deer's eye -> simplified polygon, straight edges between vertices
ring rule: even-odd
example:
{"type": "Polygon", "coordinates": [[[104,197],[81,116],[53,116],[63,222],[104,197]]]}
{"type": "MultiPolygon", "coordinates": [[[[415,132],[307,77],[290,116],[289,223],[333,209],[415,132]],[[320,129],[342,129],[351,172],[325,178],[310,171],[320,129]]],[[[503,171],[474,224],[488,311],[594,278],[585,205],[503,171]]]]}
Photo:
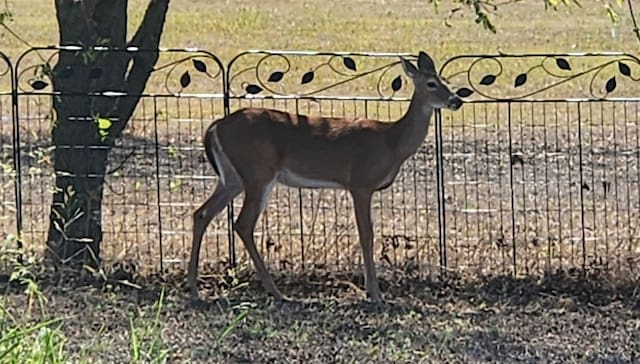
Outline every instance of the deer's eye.
{"type": "Polygon", "coordinates": [[[433,89],[437,88],[437,84],[433,81],[428,81],[426,85],[428,86],[426,87],[433,89]]]}

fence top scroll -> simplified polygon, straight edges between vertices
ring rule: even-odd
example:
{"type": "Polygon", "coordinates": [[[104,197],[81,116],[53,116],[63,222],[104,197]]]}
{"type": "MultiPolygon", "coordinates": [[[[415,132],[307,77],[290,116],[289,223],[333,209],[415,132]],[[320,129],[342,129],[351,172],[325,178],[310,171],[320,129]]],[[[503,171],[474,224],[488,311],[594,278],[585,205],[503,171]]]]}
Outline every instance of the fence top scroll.
{"type": "MultiPolygon", "coordinates": [[[[395,183],[378,196],[373,211],[383,223],[376,227],[380,258],[407,271],[453,269],[482,272],[533,272],[556,268],[615,265],[625,273],[627,262],[637,262],[637,218],[640,205],[638,145],[640,138],[640,59],[624,52],[594,53],[459,55],[438,63],[441,75],[471,103],[459,112],[438,112],[432,136],[404,166],[395,183]],[[582,105],[576,101],[601,101],[582,105]]],[[[0,222],[27,243],[44,241],[47,231],[42,221],[46,219],[54,185],[51,140],[51,104],[60,93],[51,80],[76,76],[90,90],[99,90],[96,96],[124,95],[95,87],[110,70],[100,54],[116,52],[131,58],[143,52],[158,52],[159,59],[143,93],[136,113],[130,120],[126,131],[110,151],[103,203],[104,256],[116,257],[125,252],[141,264],[148,250],[148,262],[159,260],[159,266],[188,262],[187,250],[191,237],[191,214],[207,196],[213,173],[197,142],[210,121],[246,105],[337,117],[367,117],[382,121],[395,120],[405,112],[413,88],[400,66],[400,57],[415,61],[416,55],[401,53],[315,52],[256,50],[240,53],[224,65],[214,54],[196,49],[141,50],[137,48],[42,47],[28,50],[13,62],[0,52],[0,106],[5,110],[0,123],[0,162],[14,169],[0,169],[0,212],[5,216],[0,222]],[[89,62],[77,68],[54,69],[58,57],[72,55],[89,62]]],[[[295,267],[349,267],[360,263],[350,249],[349,196],[333,190],[325,193],[279,188],[258,227],[266,259],[295,267]]],[[[222,214],[209,233],[208,264],[224,264],[236,258],[232,227],[222,214]]]]}
{"type": "Polygon", "coordinates": [[[230,61],[227,67],[227,87],[230,98],[320,99],[339,99],[343,98],[351,100],[408,100],[410,96],[410,89],[401,67],[400,57],[413,60],[417,57],[408,53],[325,52],[282,51],[272,50],[251,50],[239,54],[230,61]]]}
{"type": "Polygon", "coordinates": [[[596,53],[515,54],[473,55],[461,55],[450,58],[441,67],[440,74],[454,85],[460,87],[458,94],[472,102],[503,101],[515,102],[520,101],[587,101],[591,100],[632,101],[640,99],[640,61],[635,55],[619,52],[600,52],[596,53]],[[623,91],[625,96],[617,96],[623,91]]]}
{"type": "MultiPolygon", "coordinates": [[[[18,59],[15,66],[16,81],[18,92],[22,94],[59,94],[61,91],[54,90],[51,77],[54,72],[58,72],[58,77],[66,78],[71,77],[84,77],[89,82],[94,82],[105,76],[105,72],[108,68],[106,54],[120,54],[125,60],[133,58],[140,53],[158,53],[159,57],[144,93],[136,96],[166,96],[213,97],[222,98],[224,93],[225,72],[223,64],[215,55],[210,52],[193,48],[178,49],[164,48],[157,50],[134,47],[118,48],[107,47],[53,46],[46,47],[34,47],[24,52],[18,59]],[[72,53],[79,56],[80,61],[93,65],[87,72],[83,66],[76,69],[70,67],[60,70],[54,70],[54,65],[60,55],[66,53],[72,53]]],[[[126,96],[123,92],[116,90],[107,90],[98,93],[94,96],[126,96]]],[[[73,95],[73,90],[65,91],[65,95],[73,95]]],[[[87,93],[78,93],[79,96],[87,93]]]]}
{"type": "Polygon", "coordinates": [[[14,87],[13,78],[13,66],[8,56],[1,52],[0,53],[0,95],[7,95],[11,94],[14,87]],[[4,81],[8,80],[9,82],[4,81]]]}
{"type": "MultiPolygon", "coordinates": [[[[86,77],[88,82],[93,82],[104,76],[105,65],[100,62],[101,55],[108,53],[120,53],[125,57],[134,57],[139,53],[158,52],[159,59],[143,96],[177,96],[229,98],[320,99],[409,100],[411,90],[400,66],[400,57],[415,60],[416,55],[408,53],[283,51],[279,50],[249,50],[236,55],[226,66],[211,52],[194,48],[177,49],[171,48],[156,50],[131,47],[126,48],[65,46],[33,47],[24,52],[13,66],[8,58],[0,52],[0,77],[15,74],[15,80],[11,77],[11,85],[21,94],[57,94],[52,85],[53,66],[61,53],[72,52],[85,62],[96,63],[86,74],[78,75],[72,67],[55,71],[60,73],[57,77],[86,77]]],[[[596,52],[598,53],[478,54],[457,55],[443,62],[439,73],[470,102],[507,101],[541,101],[640,100],[640,59],[632,54],[620,52],[596,52]]],[[[124,96],[119,90],[100,91],[100,96],[124,96]]]]}

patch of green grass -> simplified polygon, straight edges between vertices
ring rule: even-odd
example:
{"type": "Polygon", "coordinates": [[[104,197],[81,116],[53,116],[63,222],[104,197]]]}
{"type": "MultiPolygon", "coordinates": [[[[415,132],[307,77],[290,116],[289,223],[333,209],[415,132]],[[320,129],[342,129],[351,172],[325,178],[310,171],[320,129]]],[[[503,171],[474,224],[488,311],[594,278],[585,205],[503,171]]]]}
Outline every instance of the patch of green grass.
{"type": "Polygon", "coordinates": [[[133,316],[129,316],[129,326],[131,359],[132,363],[165,363],[170,350],[164,348],[164,344],[161,335],[162,324],[161,319],[161,314],[163,310],[164,293],[163,289],[155,305],[155,312],[152,321],[145,317],[144,312],[139,312],[138,317],[134,319],[133,316]]]}
{"type": "MultiPolygon", "coordinates": [[[[24,287],[24,293],[27,304],[20,312],[12,313],[7,309],[5,298],[0,299],[0,363],[62,363],[66,362],[65,345],[66,341],[65,336],[61,329],[62,318],[50,317],[47,312],[47,300],[41,291],[31,271],[23,265],[16,263],[9,277],[9,282],[14,282],[24,287]],[[34,311],[41,318],[31,321],[34,311]]],[[[0,263],[6,266],[16,261],[19,253],[13,249],[15,238],[5,238],[0,245],[0,263]]]]}
{"type": "MultiPolygon", "coordinates": [[[[113,342],[105,340],[108,323],[103,323],[98,330],[91,330],[91,327],[83,328],[92,332],[81,344],[75,343],[73,348],[69,348],[69,327],[74,322],[85,320],[90,311],[108,311],[110,306],[109,300],[105,299],[91,310],[71,313],[49,309],[50,303],[46,293],[41,290],[36,277],[29,266],[17,262],[18,252],[14,248],[16,239],[6,238],[0,245],[0,263],[4,267],[9,267],[11,272],[5,293],[0,300],[0,363],[17,364],[46,363],[50,364],[74,362],[91,363],[100,358],[113,349],[113,342]],[[17,285],[24,288],[22,294],[9,293],[11,285],[17,285]]],[[[171,351],[165,346],[161,335],[164,325],[161,316],[164,310],[164,289],[158,299],[149,310],[136,309],[134,313],[127,316],[129,323],[128,334],[131,363],[165,363],[171,351]]],[[[76,329],[70,335],[79,334],[76,329]]]]}

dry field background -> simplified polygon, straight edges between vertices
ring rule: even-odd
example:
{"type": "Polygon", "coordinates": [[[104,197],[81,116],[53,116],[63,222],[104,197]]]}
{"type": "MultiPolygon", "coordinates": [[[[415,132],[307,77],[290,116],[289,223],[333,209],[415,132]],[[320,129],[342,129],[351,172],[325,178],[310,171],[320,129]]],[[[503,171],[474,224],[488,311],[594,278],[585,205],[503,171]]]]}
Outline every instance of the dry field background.
{"type": "MultiPolygon", "coordinates": [[[[181,292],[182,270],[189,253],[191,214],[213,189],[215,178],[201,151],[201,136],[208,123],[223,115],[222,82],[213,59],[202,56],[211,77],[194,71],[190,60],[157,71],[110,163],[119,171],[109,176],[104,201],[105,259],[126,261],[152,276],[123,275],[146,288],[132,292],[115,284],[75,286],[74,297],[44,277],[41,283],[51,300],[47,315],[66,317],[60,332],[67,336],[67,351],[105,362],[133,360],[131,316],[144,328],[155,327],[152,303],[158,298],[159,280],[170,285],[159,335],[173,362],[331,361],[346,362],[511,362],[633,362],[638,352],[638,299],[635,290],[621,281],[637,276],[640,236],[637,230],[640,210],[640,124],[637,101],[581,102],[473,103],[456,113],[443,113],[447,256],[452,273],[486,277],[470,285],[426,283],[439,271],[436,172],[433,125],[421,151],[409,161],[391,188],[375,197],[376,254],[386,293],[395,301],[392,309],[379,311],[352,302],[361,296],[360,253],[350,200],[344,192],[277,189],[257,231],[261,249],[290,296],[318,298],[319,302],[276,309],[255,284],[230,294],[232,303],[264,300],[218,348],[215,339],[243,308],[198,311],[185,306],[181,292]],[[551,271],[580,267],[584,261],[594,272],[611,271],[620,281],[601,280],[598,276],[588,283],[561,274],[544,280],[490,278],[494,275],[551,271]],[[183,98],[170,97],[186,69],[193,79],[183,98]],[[105,329],[114,352],[91,343],[90,337],[105,329]],[[80,309],[91,313],[88,323],[76,318],[80,309]],[[509,144],[524,163],[514,164],[509,144]],[[580,149],[585,163],[578,169],[580,149]],[[281,342],[291,347],[285,354],[281,342]]],[[[451,29],[442,24],[446,5],[437,14],[428,2],[351,1],[327,2],[173,0],[161,46],[168,48],[194,47],[214,53],[223,64],[247,49],[414,53],[424,49],[440,64],[458,54],[620,51],[635,54],[638,44],[624,15],[619,24],[611,24],[598,1],[583,1],[583,8],[545,13],[542,3],[528,2],[507,9],[495,19],[498,34],[484,31],[469,18],[456,18],[451,29]]],[[[256,82],[254,71],[240,72],[259,63],[262,55],[248,54],[234,60],[231,109],[252,105],[337,116],[363,115],[392,122],[406,109],[407,101],[379,101],[379,85],[383,96],[390,96],[389,82],[402,71],[396,66],[329,89],[315,96],[344,96],[340,99],[263,100],[242,98],[245,85],[256,82]]],[[[42,251],[52,182],[49,144],[50,100],[45,91],[20,95],[25,244],[33,254],[42,251]]],[[[14,6],[14,30],[32,45],[56,44],[56,30],[52,1],[22,0],[14,6]]],[[[15,232],[13,189],[10,166],[10,97],[0,94],[0,198],[0,226],[6,235],[15,232]]],[[[204,290],[215,297],[226,293],[217,283],[229,256],[225,216],[221,216],[210,225],[201,257],[204,290]]],[[[300,76],[329,57],[290,56],[291,69],[274,90],[289,94],[308,92],[345,79],[324,66],[309,85],[300,86],[300,76]]],[[[503,75],[487,91],[499,96],[512,95],[514,76],[542,62],[542,58],[505,60],[503,75]]],[[[587,75],[538,95],[547,99],[589,97],[591,76],[587,75]]],[[[20,86],[27,92],[31,68],[53,52],[28,53],[20,62],[20,86]]],[[[397,57],[353,57],[360,72],[397,62],[397,57]]],[[[28,47],[4,33],[0,49],[15,61],[28,47]]],[[[615,97],[639,97],[640,89],[636,83],[618,75],[615,97]]],[[[268,58],[257,75],[264,79],[285,66],[282,59],[268,58]]],[[[549,83],[549,77],[534,71],[521,91],[540,89],[549,83]]],[[[568,58],[575,71],[599,65],[608,59],[595,57],[582,59],[568,58]]],[[[595,78],[595,97],[617,68],[614,62],[595,78]]],[[[8,287],[8,312],[24,306],[22,294],[8,287]]],[[[130,1],[132,30],[141,17],[145,1],[130,1]]],[[[474,81],[496,70],[496,64],[484,63],[469,74],[474,81]]],[[[158,65],[167,65],[190,55],[179,52],[164,53],[158,65]]],[[[448,65],[446,76],[468,69],[469,63],[464,60],[448,65]]],[[[405,85],[395,97],[407,98],[412,90],[405,85]]],[[[0,77],[0,93],[8,90],[8,77],[0,77]]],[[[467,86],[463,76],[450,79],[455,86],[467,86]]],[[[244,250],[239,244],[239,260],[248,262],[244,250]]],[[[626,59],[635,76],[640,67],[626,59]]]]}

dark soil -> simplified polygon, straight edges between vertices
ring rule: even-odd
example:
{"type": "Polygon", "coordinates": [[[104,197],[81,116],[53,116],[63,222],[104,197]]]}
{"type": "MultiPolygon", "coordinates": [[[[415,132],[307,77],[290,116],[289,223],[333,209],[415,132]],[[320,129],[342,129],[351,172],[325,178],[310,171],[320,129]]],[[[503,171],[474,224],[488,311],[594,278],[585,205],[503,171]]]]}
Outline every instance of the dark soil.
{"type": "MultiPolygon", "coordinates": [[[[102,281],[59,280],[49,276],[40,276],[40,285],[48,300],[48,316],[63,318],[62,330],[67,338],[66,350],[72,358],[89,357],[91,362],[130,362],[132,345],[129,317],[133,318],[142,352],[149,347],[156,302],[163,286],[165,291],[159,324],[161,348],[168,350],[168,363],[362,363],[430,363],[434,362],[501,363],[633,363],[640,357],[640,296],[632,283],[615,284],[598,277],[581,277],[559,274],[539,280],[498,277],[473,280],[449,279],[445,281],[385,280],[382,285],[388,304],[374,305],[363,300],[361,278],[334,275],[279,277],[278,284],[285,294],[298,301],[281,305],[268,298],[254,281],[249,286],[224,292],[218,287],[207,293],[206,286],[215,286],[213,278],[203,285],[204,300],[197,304],[190,302],[184,292],[183,274],[137,280],[140,288],[102,281]],[[241,311],[237,305],[249,307],[245,318],[217,345],[221,334],[241,311]],[[166,282],[152,284],[144,281],[166,282]]],[[[10,312],[23,313],[27,301],[21,289],[5,285],[7,305],[10,312]]]]}

